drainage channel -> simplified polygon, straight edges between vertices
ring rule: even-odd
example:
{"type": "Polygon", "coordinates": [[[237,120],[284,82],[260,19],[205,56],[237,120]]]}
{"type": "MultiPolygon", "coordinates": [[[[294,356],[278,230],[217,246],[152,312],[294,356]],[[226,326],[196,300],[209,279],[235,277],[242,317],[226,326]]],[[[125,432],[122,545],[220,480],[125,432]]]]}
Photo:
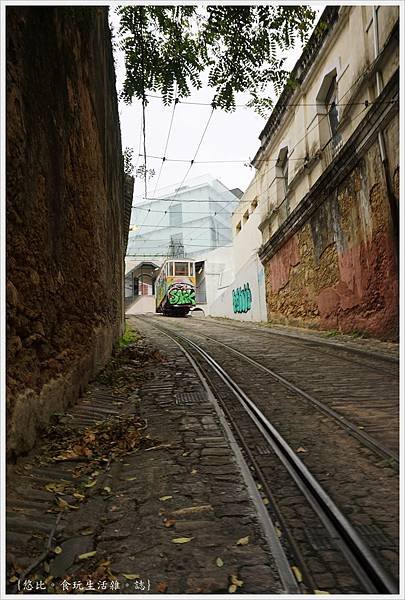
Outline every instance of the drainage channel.
{"type": "Polygon", "coordinates": [[[203,349],[190,339],[182,335],[173,333],[162,327],[153,324],[153,326],[172,339],[187,353],[184,343],[197,352],[232,392],[261,433],[263,437],[281,462],[323,524],[333,539],[337,540],[340,549],[351,569],[364,588],[369,593],[397,593],[398,589],[396,581],[380,564],[359,534],[320,485],[284,439],[251,400],[219,364],[203,349]]]}

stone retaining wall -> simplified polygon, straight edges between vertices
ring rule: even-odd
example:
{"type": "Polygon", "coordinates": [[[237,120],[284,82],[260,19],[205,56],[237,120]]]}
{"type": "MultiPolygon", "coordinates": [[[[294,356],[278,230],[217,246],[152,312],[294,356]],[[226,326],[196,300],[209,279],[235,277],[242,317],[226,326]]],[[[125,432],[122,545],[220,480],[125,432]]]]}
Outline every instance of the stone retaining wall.
{"type": "Polygon", "coordinates": [[[7,408],[8,454],[10,458],[33,447],[38,432],[48,421],[51,413],[64,408],[75,399],[91,377],[107,360],[123,326],[123,260],[126,246],[124,186],[120,132],[111,41],[107,7],[48,7],[8,6],[7,11],[7,366],[7,408]]]}

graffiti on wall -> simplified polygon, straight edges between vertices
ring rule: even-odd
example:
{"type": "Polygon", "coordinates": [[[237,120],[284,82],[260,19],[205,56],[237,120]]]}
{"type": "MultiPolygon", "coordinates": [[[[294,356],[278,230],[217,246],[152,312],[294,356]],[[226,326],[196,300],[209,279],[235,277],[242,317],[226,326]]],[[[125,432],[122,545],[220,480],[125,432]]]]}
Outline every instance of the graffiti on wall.
{"type": "Polygon", "coordinates": [[[192,285],[185,283],[175,283],[169,288],[168,295],[168,300],[171,305],[194,305],[196,304],[194,287],[192,285]]]}
{"type": "Polygon", "coordinates": [[[233,313],[244,313],[248,312],[251,308],[252,304],[252,294],[250,288],[249,283],[245,283],[243,288],[239,287],[232,291],[233,313]]]}

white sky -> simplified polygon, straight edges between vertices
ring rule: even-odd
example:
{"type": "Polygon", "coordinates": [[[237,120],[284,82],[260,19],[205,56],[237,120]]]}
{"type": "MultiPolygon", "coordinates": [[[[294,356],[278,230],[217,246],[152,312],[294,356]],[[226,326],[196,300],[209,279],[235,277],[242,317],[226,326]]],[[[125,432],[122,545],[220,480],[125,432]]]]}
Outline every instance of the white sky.
{"type": "MultiPolygon", "coordinates": [[[[219,161],[230,160],[250,162],[259,147],[258,137],[266,122],[251,109],[245,108],[238,108],[232,113],[215,110],[195,161],[219,161]]],[[[192,160],[211,111],[211,106],[186,105],[180,102],[176,108],[166,158],[192,160]]],[[[160,99],[150,98],[146,110],[146,146],[148,155],[162,157],[167,139],[172,111],[172,106],[165,107],[160,99]]],[[[217,178],[230,189],[238,187],[244,191],[253,177],[254,169],[241,163],[227,163],[193,164],[185,183],[189,182],[195,177],[207,174],[217,178]]],[[[141,132],[141,101],[135,100],[130,106],[120,100],[119,107],[123,148],[130,147],[134,149],[134,162],[136,163],[140,146],[141,132]]],[[[159,181],[159,188],[182,182],[190,164],[165,161],[159,181]]],[[[203,102],[211,103],[215,90],[204,86],[201,90],[196,90],[184,101],[203,102]]],[[[147,183],[148,197],[153,197],[158,175],[162,161],[157,159],[147,159],[147,169],[153,168],[157,174],[147,183]]],[[[118,93],[120,93],[125,76],[124,58],[122,51],[116,51],[116,72],[118,93]]],[[[135,182],[134,204],[141,202],[144,194],[144,181],[137,178],[135,182]]],[[[300,55],[302,48],[298,46],[294,51],[290,52],[287,59],[286,68],[291,70],[300,55]]],[[[115,14],[114,7],[110,7],[110,20],[116,33],[119,28],[119,17],[115,14]]],[[[326,5],[317,3],[312,5],[319,15],[326,5]]],[[[239,94],[236,102],[244,104],[250,97],[239,94]]],[[[140,156],[138,166],[144,163],[140,156]]]]}

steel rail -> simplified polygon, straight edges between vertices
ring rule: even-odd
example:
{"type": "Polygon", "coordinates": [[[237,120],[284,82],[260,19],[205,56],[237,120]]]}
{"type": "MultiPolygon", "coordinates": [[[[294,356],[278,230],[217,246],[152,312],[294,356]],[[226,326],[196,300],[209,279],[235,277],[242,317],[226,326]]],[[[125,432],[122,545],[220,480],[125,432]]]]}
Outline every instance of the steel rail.
{"type": "MultiPolygon", "coordinates": [[[[214,385],[208,381],[193,357],[181,342],[176,337],[173,333],[152,323],[152,326],[169,338],[178,346],[192,366],[206,391],[208,400],[212,403],[227,436],[237,462],[239,466],[252,500],[256,508],[259,520],[263,528],[263,532],[269,546],[270,551],[276,564],[284,588],[284,592],[295,595],[302,593],[302,583],[297,580],[288,560],[284,549],[279,539],[269,512],[263,503],[255,482],[250,468],[243,455],[240,447],[227,420],[227,410],[219,405],[217,397],[213,394],[214,385]]],[[[137,316],[139,320],[151,323],[148,319],[137,316]]],[[[241,440],[244,438],[238,433],[241,440]]],[[[268,497],[272,497],[269,492],[268,497]]]]}
{"type": "Polygon", "coordinates": [[[339,546],[354,574],[364,586],[368,593],[393,594],[398,593],[398,585],[392,575],[385,570],[375,557],[369,547],[301,460],[296,455],[294,451],[276,429],[254,403],[220,365],[202,348],[187,337],[154,324],[155,327],[174,339],[182,340],[197,352],[222,380],[243,406],[245,410],[291,476],[334,540],[339,546]]]}
{"type": "Polygon", "coordinates": [[[322,412],[333,418],[340,425],[347,430],[350,434],[383,458],[392,460],[399,464],[399,456],[373,437],[363,431],[357,426],[342,415],[321,401],[312,396],[271,369],[265,366],[243,353],[229,345],[205,334],[200,334],[206,338],[226,348],[253,365],[267,373],[279,382],[283,386],[301,396],[313,404],[322,412]]]}

